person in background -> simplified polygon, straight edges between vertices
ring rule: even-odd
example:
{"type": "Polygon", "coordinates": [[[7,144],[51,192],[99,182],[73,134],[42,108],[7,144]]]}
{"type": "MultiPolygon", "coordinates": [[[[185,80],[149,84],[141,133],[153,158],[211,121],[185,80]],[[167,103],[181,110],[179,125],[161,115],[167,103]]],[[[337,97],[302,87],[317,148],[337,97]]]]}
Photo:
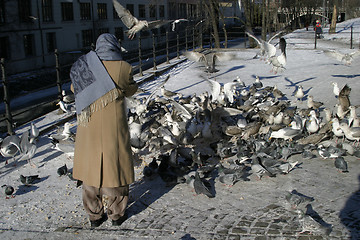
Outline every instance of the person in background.
{"type": "Polygon", "coordinates": [[[321,34],[323,33],[321,25],[319,20],[316,20],[315,30],[314,28],[317,38],[321,38],[321,34]]]}
{"type": "Polygon", "coordinates": [[[119,43],[114,35],[106,33],[99,36],[96,43],[96,49],[80,57],[73,65],[70,72],[70,76],[72,83],[72,89],[75,95],[75,102],[78,124],[76,138],[73,172],[73,177],[83,182],[83,190],[82,195],[84,208],[89,215],[91,227],[98,227],[110,217],[113,226],[121,225],[127,218],[126,210],[129,194],[129,186],[134,180],[134,170],[125,103],[124,98],[132,95],[139,89],[133,78],[131,65],[122,60],[121,48],[119,43]],[[107,214],[105,214],[102,199],[103,195],[108,196],[107,214]]]}

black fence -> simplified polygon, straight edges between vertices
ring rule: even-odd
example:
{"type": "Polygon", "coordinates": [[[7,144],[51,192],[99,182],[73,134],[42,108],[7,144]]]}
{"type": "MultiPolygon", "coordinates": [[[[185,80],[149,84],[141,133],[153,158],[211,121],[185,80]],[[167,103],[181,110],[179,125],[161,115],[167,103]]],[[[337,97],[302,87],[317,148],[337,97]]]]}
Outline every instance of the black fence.
{"type": "MultiPolygon", "coordinates": [[[[87,53],[79,50],[67,52],[59,52],[56,50],[54,55],[56,66],[36,71],[30,74],[18,74],[14,76],[7,76],[6,71],[6,63],[4,59],[1,59],[1,82],[0,99],[4,100],[0,104],[0,133],[14,134],[14,127],[24,124],[57,108],[56,103],[62,99],[62,90],[70,85],[70,79],[69,75],[70,69],[74,61],[80,56],[87,53]],[[24,97],[25,95],[30,99],[17,104],[10,104],[11,102],[24,97]],[[30,97],[42,90],[46,92],[45,96],[37,98],[30,97]]],[[[209,29],[202,29],[202,27],[187,27],[181,31],[173,32],[167,32],[156,34],[139,35],[137,39],[138,43],[138,48],[129,50],[123,54],[124,60],[133,65],[134,74],[143,75],[143,71],[151,68],[156,70],[158,65],[162,63],[170,64],[170,59],[179,58],[182,51],[195,49],[214,48],[214,39],[209,29]],[[145,41],[150,42],[152,47],[142,47],[145,41]]],[[[242,27],[235,27],[226,30],[219,33],[222,48],[230,48],[236,46],[238,48],[247,48],[249,41],[242,27]]],[[[343,34],[349,39],[348,48],[357,48],[354,43],[356,38],[360,38],[359,33],[354,32],[351,26],[351,32],[339,32],[336,34],[343,34]]],[[[311,28],[309,34],[301,36],[302,40],[306,38],[313,39],[315,49],[319,44],[319,38],[311,28]]],[[[329,33],[323,33],[324,36],[329,33]]]]}

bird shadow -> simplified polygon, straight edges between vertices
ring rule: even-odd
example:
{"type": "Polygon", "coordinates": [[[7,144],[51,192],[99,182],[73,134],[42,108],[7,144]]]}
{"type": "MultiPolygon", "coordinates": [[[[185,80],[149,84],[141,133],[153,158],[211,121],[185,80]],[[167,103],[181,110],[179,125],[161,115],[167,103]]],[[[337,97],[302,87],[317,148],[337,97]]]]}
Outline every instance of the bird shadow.
{"type": "Polygon", "coordinates": [[[34,182],[34,184],[28,185],[20,185],[15,194],[16,195],[22,195],[27,193],[30,192],[37,190],[39,187],[38,188],[35,184],[45,181],[45,180],[49,178],[49,176],[47,176],[36,180],[36,182],[34,182]]]}
{"type": "Polygon", "coordinates": [[[140,213],[149,207],[153,203],[171,190],[175,185],[169,185],[161,179],[159,175],[155,177],[150,179],[143,178],[131,185],[130,186],[130,198],[127,210],[129,217],[140,213]]]}
{"type": "MultiPolygon", "coordinates": [[[[351,236],[349,239],[359,239],[360,237],[360,207],[359,209],[360,201],[360,188],[356,191],[349,197],[339,215],[340,221],[348,230],[349,231],[351,236]]],[[[359,174],[358,178],[359,184],[360,182],[360,176],[359,174]]]]}
{"type": "Polygon", "coordinates": [[[245,67],[245,65],[240,65],[242,66],[235,66],[229,69],[224,72],[217,75],[214,77],[219,77],[230,72],[235,71],[241,69],[245,67]]]}
{"type": "Polygon", "coordinates": [[[348,75],[332,75],[332,77],[347,78],[353,78],[360,77],[360,74],[350,74],[348,75]]]}
{"type": "Polygon", "coordinates": [[[293,87],[297,86],[302,83],[313,80],[316,78],[314,77],[313,77],[305,79],[295,82],[293,82],[290,78],[286,77],[284,78],[289,84],[285,86],[289,87],[293,87]]]}
{"type": "Polygon", "coordinates": [[[40,188],[34,185],[20,185],[17,190],[15,194],[16,195],[21,195],[26,194],[33,191],[38,190],[36,189],[40,188]]]}
{"type": "Polygon", "coordinates": [[[192,237],[191,234],[188,233],[186,234],[179,239],[181,240],[196,240],[196,238],[192,237]]]}
{"type": "Polygon", "coordinates": [[[332,225],[324,221],[322,217],[314,210],[311,204],[307,204],[306,207],[306,214],[309,215],[316,221],[321,225],[331,230],[332,229],[332,225]]]}

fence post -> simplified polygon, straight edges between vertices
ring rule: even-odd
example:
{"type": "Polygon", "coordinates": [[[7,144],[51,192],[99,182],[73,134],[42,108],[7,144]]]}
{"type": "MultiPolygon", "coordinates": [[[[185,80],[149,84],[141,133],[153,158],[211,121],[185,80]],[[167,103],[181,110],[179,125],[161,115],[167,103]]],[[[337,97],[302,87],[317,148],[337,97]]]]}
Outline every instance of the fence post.
{"type": "Polygon", "coordinates": [[[200,37],[200,49],[203,49],[203,36],[202,32],[203,34],[202,28],[202,24],[200,24],[200,35],[199,33],[200,37]]]}
{"type": "Polygon", "coordinates": [[[62,91],[61,81],[60,72],[60,65],[58,49],[55,49],[54,55],[55,53],[56,70],[56,82],[58,90],[58,96],[59,100],[63,100],[62,91]]]}
{"type": "Polygon", "coordinates": [[[153,48],[153,70],[157,70],[156,63],[156,55],[155,40],[155,36],[153,32],[152,36],[153,48]]]}
{"type": "Polygon", "coordinates": [[[177,34],[177,59],[181,58],[179,56],[179,34],[177,34]]]}
{"type": "Polygon", "coordinates": [[[186,27],[185,30],[185,51],[189,50],[188,49],[188,38],[187,34],[188,30],[187,32],[188,27],[186,27]]]}
{"type": "Polygon", "coordinates": [[[351,26],[351,30],[350,43],[350,49],[353,49],[353,26],[351,26]]]}
{"type": "Polygon", "coordinates": [[[317,35],[315,30],[315,36],[314,49],[318,48],[317,47],[317,35]]]}
{"type": "Polygon", "coordinates": [[[245,31],[243,32],[244,36],[244,47],[246,50],[246,47],[247,35],[245,31]]]}
{"type": "Polygon", "coordinates": [[[169,59],[169,44],[168,31],[166,31],[166,63],[169,64],[170,64],[169,59]]]}
{"type": "Polygon", "coordinates": [[[195,50],[195,28],[193,25],[193,35],[192,33],[193,36],[192,41],[193,49],[191,50],[195,50]]]}
{"type": "Polygon", "coordinates": [[[13,123],[10,107],[10,98],[8,88],[8,83],[6,78],[5,65],[5,59],[3,58],[1,58],[1,66],[2,78],[4,94],[5,113],[5,115],[7,126],[8,133],[9,135],[13,135],[14,134],[13,127],[12,123],[13,123]]]}
{"type": "Polygon", "coordinates": [[[139,33],[138,41],[139,51],[138,56],[139,54],[138,58],[139,56],[139,76],[143,76],[142,70],[142,66],[141,51],[141,37],[139,33]]]}

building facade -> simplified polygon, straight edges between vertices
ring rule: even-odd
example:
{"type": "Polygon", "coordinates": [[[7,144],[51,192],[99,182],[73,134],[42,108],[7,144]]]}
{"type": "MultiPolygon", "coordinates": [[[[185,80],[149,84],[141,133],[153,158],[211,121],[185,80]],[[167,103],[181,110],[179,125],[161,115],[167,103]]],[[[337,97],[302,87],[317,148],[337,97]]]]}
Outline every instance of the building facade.
{"type": "MultiPolygon", "coordinates": [[[[0,0],[0,58],[4,58],[6,62],[8,74],[16,73],[55,65],[54,49],[56,49],[60,52],[68,52],[89,49],[99,35],[103,33],[112,33],[118,38],[122,40],[122,45],[127,49],[136,49],[139,41],[127,39],[125,32],[127,29],[119,18],[113,7],[112,0],[0,0]]],[[[149,21],[160,19],[195,18],[196,14],[198,1],[194,0],[119,0],[122,5],[130,11],[133,15],[139,19],[145,19],[149,21]]]]}

